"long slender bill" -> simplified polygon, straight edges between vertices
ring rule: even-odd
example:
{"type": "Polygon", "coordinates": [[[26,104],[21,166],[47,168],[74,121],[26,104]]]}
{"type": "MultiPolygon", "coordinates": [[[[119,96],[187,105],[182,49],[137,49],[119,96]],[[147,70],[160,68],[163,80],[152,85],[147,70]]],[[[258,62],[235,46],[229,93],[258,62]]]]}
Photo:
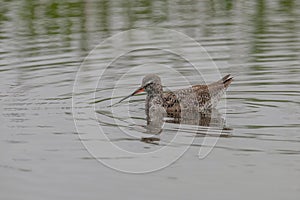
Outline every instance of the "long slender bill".
{"type": "Polygon", "coordinates": [[[120,103],[125,100],[135,95],[144,91],[144,88],[141,87],[136,90],[131,94],[123,98],[118,102],[112,105],[113,106],[120,103]]]}

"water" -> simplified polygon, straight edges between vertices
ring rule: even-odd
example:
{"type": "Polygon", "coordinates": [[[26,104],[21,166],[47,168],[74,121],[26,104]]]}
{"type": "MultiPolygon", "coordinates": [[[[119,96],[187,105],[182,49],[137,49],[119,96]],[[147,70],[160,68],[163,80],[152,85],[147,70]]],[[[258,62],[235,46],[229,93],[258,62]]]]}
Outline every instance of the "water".
{"type": "MultiPolygon", "coordinates": [[[[229,199],[254,199],[298,199],[300,195],[300,137],[299,133],[300,105],[299,93],[300,57],[300,3],[295,0],[260,0],[248,2],[228,1],[136,1],[132,2],[114,1],[43,1],[6,1],[0,3],[0,62],[1,136],[0,190],[2,199],[84,199],[118,199],[180,199],[184,198],[229,199]],[[218,106],[219,119],[226,120],[225,137],[208,137],[218,139],[213,151],[204,159],[199,160],[198,155],[207,128],[193,125],[182,125],[176,142],[169,147],[175,154],[189,147],[180,159],[164,169],[151,173],[136,175],[119,172],[103,165],[89,153],[81,142],[79,136],[92,144],[102,144],[101,149],[109,143],[105,140],[97,140],[100,134],[93,132],[95,123],[99,123],[113,143],[129,151],[145,153],[160,149],[168,145],[179,128],[179,124],[165,123],[161,135],[154,135],[154,141],[148,141],[145,126],[146,122],[142,95],[114,107],[116,112],[112,115],[109,105],[138,87],[143,76],[152,71],[158,71],[167,90],[185,87],[188,83],[211,82],[230,72],[235,78],[226,95],[227,99],[218,106]],[[98,119],[75,118],[81,126],[78,133],[73,120],[72,93],[77,71],[85,58],[94,47],[109,37],[126,30],[142,27],[166,28],[184,33],[202,45],[208,52],[219,70],[219,75],[204,54],[198,54],[192,43],[184,43],[182,51],[187,52],[191,61],[200,67],[202,75],[197,74],[189,62],[169,52],[147,48],[152,45],[167,47],[173,41],[161,34],[154,35],[136,34],[126,38],[130,44],[143,50],[131,52],[115,60],[97,84],[96,94],[90,84],[107,62],[120,51],[119,42],[96,49],[87,62],[80,84],[82,91],[76,94],[77,110],[84,112],[95,106],[93,114],[98,119]],[[114,99],[110,99],[114,83],[123,75],[120,83],[115,86],[114,99]],[[120,124],[127,134],[123,134],[114,124],[120,124]],[[126,113],[129,104],[129,117],[126,113]],[[132,69],[131,73],[123,74],[132,69]]],[[[157,165],[167,160],[154,156],[144,163],[137,157],[109,156],[99,158],[114,164],[122,163],[128,167],[157,165]]]]}

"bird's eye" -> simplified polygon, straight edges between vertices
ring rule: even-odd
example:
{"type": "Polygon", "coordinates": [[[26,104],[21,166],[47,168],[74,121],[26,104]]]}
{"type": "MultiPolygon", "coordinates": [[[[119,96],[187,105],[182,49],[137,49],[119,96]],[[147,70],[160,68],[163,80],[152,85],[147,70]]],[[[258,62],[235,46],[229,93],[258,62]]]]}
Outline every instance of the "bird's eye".
{"type": "Polygon", "coordinates": [[[147,83],[146,83],[145,87],[147,87],[152,84],[153,84],[153,82],[149,82],[147,83]]]}

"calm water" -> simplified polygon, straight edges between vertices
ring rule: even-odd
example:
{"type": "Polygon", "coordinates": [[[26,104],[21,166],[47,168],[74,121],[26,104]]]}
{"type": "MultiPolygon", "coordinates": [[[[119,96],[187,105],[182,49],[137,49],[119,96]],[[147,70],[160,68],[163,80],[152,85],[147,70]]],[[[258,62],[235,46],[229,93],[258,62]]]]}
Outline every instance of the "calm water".
{"type": "Polygon", "coordinates": [[[28,1],[1,1],[0,6],[0,78],[1,121],[0,148],[0,191],[2,199],[181,199],[185,198],[194,199],[299,199],[300,195],[300,62],[300,2],[295,0],[217,1],[210,0],[196,1],[79,1],[28,1]],[[214,81],[230,72],[235,78],[226,95],[227,99],[220,102],[216,118],[219,125],[226,126],[225,137],[218,138],[213,135],[207,138],[217,138],[216,146],[204,160],[197,157],[208,127],[186,124],[180,128],[178,124],[165,123],[161,133],[151,142],[141,138],[146,136],[144,105],[145,94],[111,108],[107,106],[138,87],[144,75],[153,71],[159,73],[166,88],[171,90],[191,84],[214,81]],[[173,153],[189,147],[182,157],[166,168],[155,172],[136,175],[116,171],[100,163],[96,159],[102,159],[113,164],[123,163],[128,167],[147,166],[163,162],[164,158],[154,156],[143,162],[136,156],[127,157],[123,156],[92,156],[79,139],[105,148],[108,140],[95,138],[95,124],[100,125],[110,140],[119,147],[135,153],[145,153],[163,149],[174,137],[174,132],[178,133],[178,141],[169,147],[173,153]],[[177,40],[182,52],[189,55],[188,60],[162,49],[173,44],[173,40],[160,33],[158,28],[165,28],[183,33],[201,44],[207,51],[218,70],[213,65],[207,54],[200,54],[192,42],[177,40]],[[89,54],[101,41],[131,28],[153,27],[154,29],[126,35],[126,44],[112,39],[89,54]],[[108,64],[127,44],[137,49],[115,59],[107,68],[108,64]],[[80,87],[74,94],[76,111],[80,114],[73,117],[72,95],[75,78],[80,87]],[[90,84],[106,68],[94,89],[90,84]],[[93,120],[85,112],[92,109],[93,120]],[[201,72],[196,71],[190,63],[195,63],[201,72]],[[81,70],[82,77],[75,74],[81,70]],[[74,117],[79,128],[74,126],[74,117]]]}

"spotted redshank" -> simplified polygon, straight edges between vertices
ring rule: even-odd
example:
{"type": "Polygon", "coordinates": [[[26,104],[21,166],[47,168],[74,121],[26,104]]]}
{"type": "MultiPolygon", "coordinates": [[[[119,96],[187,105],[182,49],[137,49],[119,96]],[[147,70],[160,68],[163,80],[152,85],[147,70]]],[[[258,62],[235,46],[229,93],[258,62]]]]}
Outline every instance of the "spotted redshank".
{"type": "Polygon", "coordinates": [[[210,109],[215,107],[227,88],[234,79],[228,74],[218,81],[207,85],[195,85],[188,88],[182,89],[177,90],[172,92],[164,92],[162,86],[160,77],[154,74],[149,74],[144,77],[142,81],[142,85],[136,90],[131,94],[125,97],[119,101],[119,103],[132,96],[145,91],[147,94],[145,108],[146,106],[146,113],[152,110],[159,110],[163,111],[167,113],[176,113],[180,112],[184,110],[197,110],[198,112],[202,112],[210,109]]]}

